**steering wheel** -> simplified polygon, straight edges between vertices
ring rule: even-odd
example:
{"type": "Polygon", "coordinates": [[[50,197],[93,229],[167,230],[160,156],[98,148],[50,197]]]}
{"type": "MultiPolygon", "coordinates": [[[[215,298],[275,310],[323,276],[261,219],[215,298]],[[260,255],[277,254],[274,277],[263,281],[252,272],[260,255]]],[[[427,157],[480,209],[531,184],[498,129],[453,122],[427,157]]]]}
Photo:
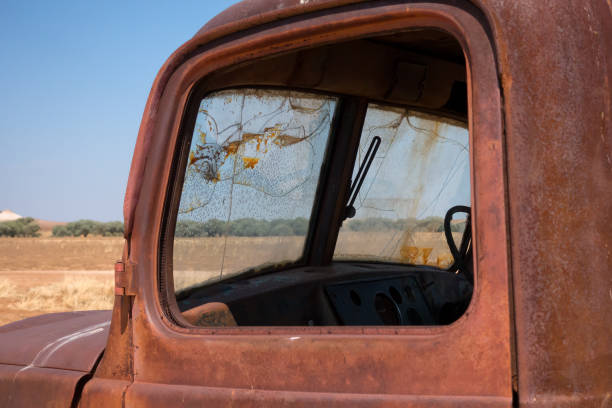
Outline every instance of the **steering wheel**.
{"type": "Polygon", "coordinates": [[[449,271],[451,271],[463,274],[472,284],[473,282],[473,272],[471,242],[471,207],[459,205],[451,208],[446,213],[444,221],[444,230],[447,244],[455,262],[449,267],[449,271]],[[452,236],[451,225],[453,215],[461,212],[467,214],[467,219],[460,246],[458,249],[452,236]]]}

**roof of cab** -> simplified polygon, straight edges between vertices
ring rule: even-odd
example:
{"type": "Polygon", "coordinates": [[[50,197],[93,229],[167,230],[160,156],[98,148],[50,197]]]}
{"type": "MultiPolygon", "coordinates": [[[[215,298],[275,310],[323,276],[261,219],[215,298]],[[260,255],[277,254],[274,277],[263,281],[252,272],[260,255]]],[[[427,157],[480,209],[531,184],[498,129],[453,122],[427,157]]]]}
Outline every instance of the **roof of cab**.
{"type": "Polygon", "coordinates": [[[341,6],[364,2],[368,0],[244,0],[231,6],[216,16],[203,26],[195,35],[193,39],[200,41],[205,39],[209,36],[213,37],[217,37],[277,20],[293,16],[341,6]]]}

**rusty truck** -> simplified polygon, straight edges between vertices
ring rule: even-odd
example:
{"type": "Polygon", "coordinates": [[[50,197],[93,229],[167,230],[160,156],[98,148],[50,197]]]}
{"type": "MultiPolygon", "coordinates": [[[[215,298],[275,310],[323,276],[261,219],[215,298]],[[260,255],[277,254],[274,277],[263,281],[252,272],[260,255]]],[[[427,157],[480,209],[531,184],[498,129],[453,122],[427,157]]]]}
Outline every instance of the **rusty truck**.
{"type": "Polygon", "coordinates": [[[115,267],[115,298],[112,310],[48,314],[0,327],[0,405],[6,407],[311,407],[612,407],[612,5],[609,0],[378,0],[244,0],[211,20],[167,60],[154,81],[142,118],[124,202],[125,247],[115,267]]]}

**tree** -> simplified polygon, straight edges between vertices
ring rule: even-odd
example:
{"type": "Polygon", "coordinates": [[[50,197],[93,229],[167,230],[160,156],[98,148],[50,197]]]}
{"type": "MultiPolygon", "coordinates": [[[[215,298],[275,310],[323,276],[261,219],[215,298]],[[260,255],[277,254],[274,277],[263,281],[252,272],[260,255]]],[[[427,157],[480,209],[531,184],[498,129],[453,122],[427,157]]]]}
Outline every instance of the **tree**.
{"type": "Polygon", "coordinates": [[[24,217],[12,221],[0,222],[0,236],[17,237],[37,237],[41,235],[39,233],[40,227],[38,224],[33,218],[29,217],[24,217]]]}
{"type": "Polygon", "coordinates": [[[122,222],[118,221],[106,222],[107,223],[88,220],[78,220],[80,221],[71,222],[65,225],[55,226],[52,230],[53,236],[60,237],[72,236],[77,237],[81,236],[86,237],[89,235],[112,236],[122,236],[124,232],[124,226],[122,222]]]}
{"type": "Polygon", "coordinates": [[[203,236],[204,231],[203,230],[203,224],[196,221],[190,220],[186,220],[182,221],[178,221],[176,227],[175,236],[180,237],[198,237],[203,236]]]}
{"type": "Polygon", "coordinates": [[[306,235],[308,230],[309,225],[309,221],[305,218],[301,217],[299,217],[292,220],[289,220],[289,223],[293,231],[293,235],[306,235]]]}
{"type": "Polygon", "coordinates": [[[97,229],[97,222],[90,220],[78,220],[78,221],[67,223],[66,227],[70,234],[71,235],[76,237],[81,236],[86,237],[90,234],[95,233],[97,229]]]}
{"type": "Polygon", "coordinates": [[[269,234],[271,236],[286,236],[295,235],[294,231],[289,224],[289,223],[284,222],[286,223],[278,223],[271,228],[270,227],[269,234]]]}
{"type": "Polygon", "coordinates": [[[222,221],[218,219],[212,219],[204,222],[204,231],[206,232],[206,236],[214,237],[223,235],[227,227],[226,222],[222,221]]]}
{"type": "Polygon", "coordinates": [[[442,217],[431,216],[418,221],[415,229],[416,231],[425,232],[432,232],[443,231],[444,229],[443,224],[444,226],[444,221],[442,217]]]}
{"type": "Polygon", "coordinates": [[[62,237],[71,236],[70,232],[65,225],[58,225],[53,227],[52,231],[52,235],[58,237],[62,237]]]}
{"type": "Polygon", "coordinates": [[[117,221],[111,221],[113,222],[98,223],[96,233],[103,236],[122,236],[124,233],[124,226],[123,222],[117,221]]]}

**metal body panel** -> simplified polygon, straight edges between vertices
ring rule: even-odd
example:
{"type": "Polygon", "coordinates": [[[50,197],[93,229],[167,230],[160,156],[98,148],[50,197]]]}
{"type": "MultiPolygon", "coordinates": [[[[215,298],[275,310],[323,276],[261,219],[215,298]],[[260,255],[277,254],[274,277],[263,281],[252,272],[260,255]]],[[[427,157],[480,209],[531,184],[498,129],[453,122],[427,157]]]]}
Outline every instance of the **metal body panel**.
{"type": "Polygon", "coordinates": [[[6,325],[0,328],[0,364],[23,366],[33,366],[87,372],[91,371],[100,354],[104,349],[108,335],[108,327],[110,323],[110,311],[90,311],[86,312],[71,312],[42,315],[6,325]]]}
{"type": "Polygon", "coordinates": [[[0,365],[0,407],[4,408],[23,407],[43,407],[60,408],[71,407],[79,382],[88,374],[80,371],[50,369],[30,366],[24,367],[0,365]]]}
{"type": "MultiPolygon", "coordinates": [[[[125,408],[125,394],[128,387],[132,384],[130,381],[105,379],[101,378],[92,378],[85,386],[81,395],[78,406],[82,408],[95,408],[99,407],[110,408],[125,408]]],[[[166,406],[176,406],[176,401],[173,401],[166,406]]]]}
{"type": "MultiPolygon", "coordinates": [[[[612,341],[612,314],[607,312],[611,303],[612,273],[612,228],[612,123],[610,79],[612,75],[612,6],[609,0],[519,1],[473,0],[483,13],[491,29],[489,35],[495,46],[496,60],[502,85],[508,195],[510,231],[507,239],[511,244],[513,323],[515,339],[516,389],[519,402],[531,406],[589,406],[609,402],[612,385],[610,345],[612,341]]],[[[125,219],[131,226],[143,180],[144,159],[150,155],[153,131],[150,120],[159,107],[159,97],[168,84],[172,71],[197,47],[222,37],[266,23],[271,24],[306,11],[324,13],[326,9],[355,2],[354,1],[261,1],[242,2],[216,17],[170,59],[156,80],[143,121],[126,196],[125,219]]]]}
{"type": "Polygon", "coordinates": [[[14,382],[15,375],[24,367],[20,366],[8,365],[0,364],[0,393],[3,397],[0,401],[0,407],[5,408],[8,403],[8,396],[11,394],[14,382]]]}
{"type": "Polygon", "coordinates": [[[34,317],[0,327],[0,407],[71,407],[75,392],[79,393],[79,384],[87,379],[104,349],[107,340],[110,321],[110,311],[88,311],[50,314],[34,317]]]}
{"type": "MultiPolygon", "coordinates": [[[[428,396],[424,401],[458,405],[470,401],[494,402],[494,406],[510,406],[512,401],[507,236],[504,191],[501,103],[492,48],[481,22],[466,10],[443,4],[418,3],[410,6],[380,2],[380,7],[345,9],[342,13],[324,14],[296,20],[289,26],[272,26],[247,36],[234,38],[217,47],[205,47],[185,62],[188,50],[200,47],[195,39],[182,48],[166,64],[154,86],[144,118],[132,168],[131,183],[126,197],[127,221],[134,226],[130,233],[130,258],[139,284],[133,307],[134,385],[128,389],[127,405],[164,404],[148,395],[139,384],[155,384],[160,390],[175,385],[216,388],[229,392],[234,389],[259,390],[267,397],[279,392],[304,393],[304,400],[331,404],[347,395],[363,395],[370,405],[387,404],[398,395],[403,406],[418,406],[414,395],[428,396]],[[476,235],[477,285],[473,301],[467,313],[452,326],[431,328],[382,328],[338,327],[185,329],[170,323],[161,308],[156,272],[161,221],[172,156],[187,95],[195,82],[216,69],[277,52],[406,28],[411,27],[439,27],[453,34],[466,49],[473,113],[470,120],[474,167],[485,170],[473,172],[476,235]],[[146,170],[139,175],[138,165],[145,166],[143,151],[148,151],[146,170]],[[146,199],[133,201],[138,194],[146,199]]],[[[169,297],[170,306],[178,317],[178,310],[169,297]]]]}
{"type": "Polygon", "coordinates": [[[612,120],[610,80],[612,76],[612,7],[610,1],[586,1],[524,2],[520,5],[490,8],[496,15],[494,23],[504,90],[509,199],[510,211],[519,398],[524,406],[551,407],[605,406],[612,403],[612,296],[612,212],[612,120]]]}
{"type": "Polygon", "coordinates": [[[397,395],[339,394],[294,392],[280,391],[268,391],[245,389],[217,388],[173,385],[163,386],[156,384],[139,383],[133,385],[129,390],[126,396],[126,406],[135,407],[170,406],[185,408],[195,408],[203,406],[214,408],[231,406],[236,407],[305,407],[322,406],[372,408],[384,407],[427,408],[431,407],[450,408],[466,407],[475,408],[495,408],[508,406],[505,398],[486,397],[397,395]]]}

